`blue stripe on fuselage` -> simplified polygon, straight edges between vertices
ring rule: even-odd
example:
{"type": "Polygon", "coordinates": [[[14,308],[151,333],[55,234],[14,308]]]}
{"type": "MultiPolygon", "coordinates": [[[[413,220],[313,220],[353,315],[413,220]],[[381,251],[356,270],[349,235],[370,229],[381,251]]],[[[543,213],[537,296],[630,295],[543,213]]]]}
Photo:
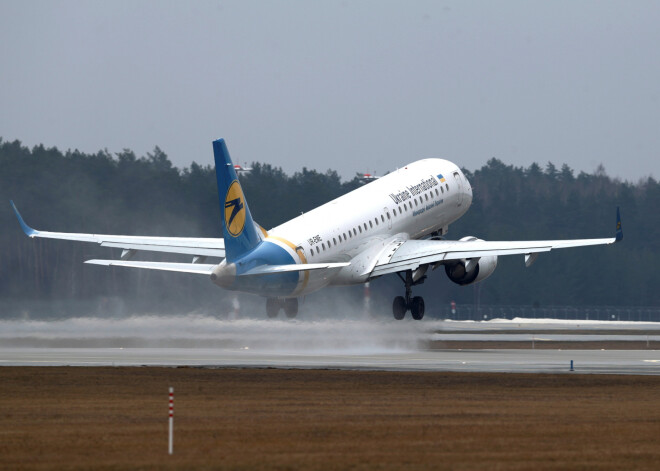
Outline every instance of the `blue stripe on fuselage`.
{"type": "Polygon", "coordinates": [[[294,292],[299,282],[299,272],[295,272],[241,277],[240,275],[256,267],[267,265],[282,265],[295,264],[296,262],[287,250],[270,241],[261,241],[254,249],[235,261],[237,278],[234,286],[237,290],[272,296],[288,296],[294,292]]]}

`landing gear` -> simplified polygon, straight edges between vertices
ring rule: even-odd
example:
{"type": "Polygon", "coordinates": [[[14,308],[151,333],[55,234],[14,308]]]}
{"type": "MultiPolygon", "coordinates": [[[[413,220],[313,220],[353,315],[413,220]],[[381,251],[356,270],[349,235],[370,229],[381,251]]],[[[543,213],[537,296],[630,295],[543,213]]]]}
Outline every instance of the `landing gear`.
{"type": "Polygon", "coordinates": [[[266,302],[266,311],[267,315],[269,318],[273,318],[277,317],[279,311],[281,306],[280,305],[280,300],[276,298],[268,298],[266,302]]]}
{"type": "Polygon", "coordinates": [[[412,297],[412,286],[423,283],[425,276],[424,276],[413,282],[413,272],[409,270],[405,272],[405,280],[400,273],[396,273],[402,280],[404,282],[406,291],[405,296],[398,296],[394,298],[393,305],[393,315],[396,320],[402,320],[405,316],[405,314],[409,309],[414,320],[420,320],[424,317],[425,309],[425,304],[423,298],[418,296],[412,297]]]}
{"type": "Polygon", "coordinates": [[[411,301],[410,305],[409,305],[413,319],[417,320],[421,320],[423,318],[425,311],[425,305],[424,301],[422,297],[416,296],[411,301]]]}
{"type": "Polygon", "coordinates": [[[295,318],[298,312],[298,298],[285,298],[283,301],[283,308],[285,313],[287,317],[291,319],[295,318]]]}
{"type": "Polygon", "coordinates": [[[298,312],[298,298],[267,298],[266,305],[266,311],[268,318],[276,318],[281,308],[283,309],[287,317],[291,319],[295,318],[298,312]]]}
{"type": "Polygon", "coordinates": [[[406,300],[402,296],[398,296],[394,298],[393,307],[393,315],[396,320],[402,320],[405,316],[407,309],[406,300]]]}

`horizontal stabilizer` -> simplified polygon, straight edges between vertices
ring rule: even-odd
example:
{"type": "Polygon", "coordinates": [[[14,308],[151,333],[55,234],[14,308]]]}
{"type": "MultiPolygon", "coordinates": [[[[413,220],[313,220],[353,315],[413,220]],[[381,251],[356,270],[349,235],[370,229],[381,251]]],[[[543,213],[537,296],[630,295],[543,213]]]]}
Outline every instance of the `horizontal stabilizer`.
{"type": "Polygon", "coordinates": [[[256,267],[246,272],[239,275],[240,276],[245,276],[262,275],[283,273],[290,272],[294,272],[307,271],[323,269],[340,268],[350,265],[349,261],[342,263],[327,263],[305,264],[270,265],[256,267]]]}
{"type": "Polygon", "coordinates": [[[178,263],[157,262],[137,261],[103,260],[94,259],[84,262],[86,263],[107,266],[116,266],[156,270],[197,274],[210,275],[216,265],[208,264],[178,263]]]}

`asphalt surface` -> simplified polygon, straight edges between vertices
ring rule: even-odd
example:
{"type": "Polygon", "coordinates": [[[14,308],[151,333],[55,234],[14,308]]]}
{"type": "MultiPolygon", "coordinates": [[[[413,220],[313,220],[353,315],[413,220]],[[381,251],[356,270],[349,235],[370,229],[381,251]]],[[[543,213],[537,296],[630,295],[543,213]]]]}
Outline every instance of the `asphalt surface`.
{"type": "Polygon", "coordinates": [[[656,350],[472,350],[438,350],[434,351],[343,355],[338,353],[318,354],[291,354],[256,352],[245,350],[150,348],[0,348],[0,365],[15,366],[182,366],[218,368],[286,368],[410,371],[437,371],[547,373],[570,372],[570,365],[573,360],[574,373],[629,374],[660,374],[660,351],[656,350]]]}
{"type": "Polygon", "coordinates": [[[24,320],[0,321],[0,366],[183,366],[217,368],[292,368],[357,370],[569,373],[572,360],[575,373],[660,374],[660,350],[649,350],[647,340],[658,341],[660,324],[642,323],[536,320],[497,320],[486,322],[431,321],[407,322],[337,319],[309,321],[224,320],[200,316],[163,317],[145,316],[123,319],[74,318],[51,322],[24,320]],[[442,341],[464,341],[497,342],[505,348],[443,349],[442,341]],[[609,341],[630,341],[631,349],[580,349],[580,342],[609,341]],[[554,340],[570,341],[571,350],[532,349],[534,343],[554,340]],[[529,341],[529,349],[507,349],[506,342],[529,341]]]}

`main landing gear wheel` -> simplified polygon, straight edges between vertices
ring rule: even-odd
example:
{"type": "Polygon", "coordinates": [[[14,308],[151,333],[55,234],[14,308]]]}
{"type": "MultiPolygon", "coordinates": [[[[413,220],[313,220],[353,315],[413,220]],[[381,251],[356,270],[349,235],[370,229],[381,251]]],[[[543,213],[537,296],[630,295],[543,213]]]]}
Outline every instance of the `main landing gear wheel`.
{"type": "Polygon", "coordinates": [[[267,298],[266,305],[266,313],[269,318],[274,318],[278,316],[280,309],[283,309],[286,315],[290,319],[295,318],[298,312],[298,298],[267,298]]]}
{"type": "Polygon", "coordinates": [[[278,314],[281,307],[280,300],[276,298],[268,298],[266,302],[266,311],[267,315],[269,318],[273,318],[277,317],[278,314]]]}
{"type": "Polygon", "coordinates": [[[412,318],[416,320],[420,320],[424,317],[425,309],[425,304],[423,298],[418,296],[412,297],[412,286],[414,285],[423,283],[425,276],[416,281],[413,281],[412,271],[408,270],[404,279],[399,272],[397,274],[404,282],[406,291],[405,296],[398,296],[394,298],[393,305],[393,315],[396,320],[401,320],[405,317],[405,313],[410,309],[412,318]]]}
{"type": "Polygon", "coordinates": [[[400,296],[394,297],[393,306],[393,315],[396,320],[402,320],[405,316],[407,310],[407,306],[404,297],[400,296]]]}
{"type": "Polygon", "coordinates": [[[285,313],[287,317],[291,319],[295,318],[298,312],[298,298],[287,298],[283,300],[283,308],[285,313]]]}
{"type": "Polygon", "coordinates": [[[412,300],[409,306],[410,308],[412,317],[416,320],[420,320],[424,317],[425,309],[425,305],[424,301],[422,297],[416,296],[412,300]]]}

